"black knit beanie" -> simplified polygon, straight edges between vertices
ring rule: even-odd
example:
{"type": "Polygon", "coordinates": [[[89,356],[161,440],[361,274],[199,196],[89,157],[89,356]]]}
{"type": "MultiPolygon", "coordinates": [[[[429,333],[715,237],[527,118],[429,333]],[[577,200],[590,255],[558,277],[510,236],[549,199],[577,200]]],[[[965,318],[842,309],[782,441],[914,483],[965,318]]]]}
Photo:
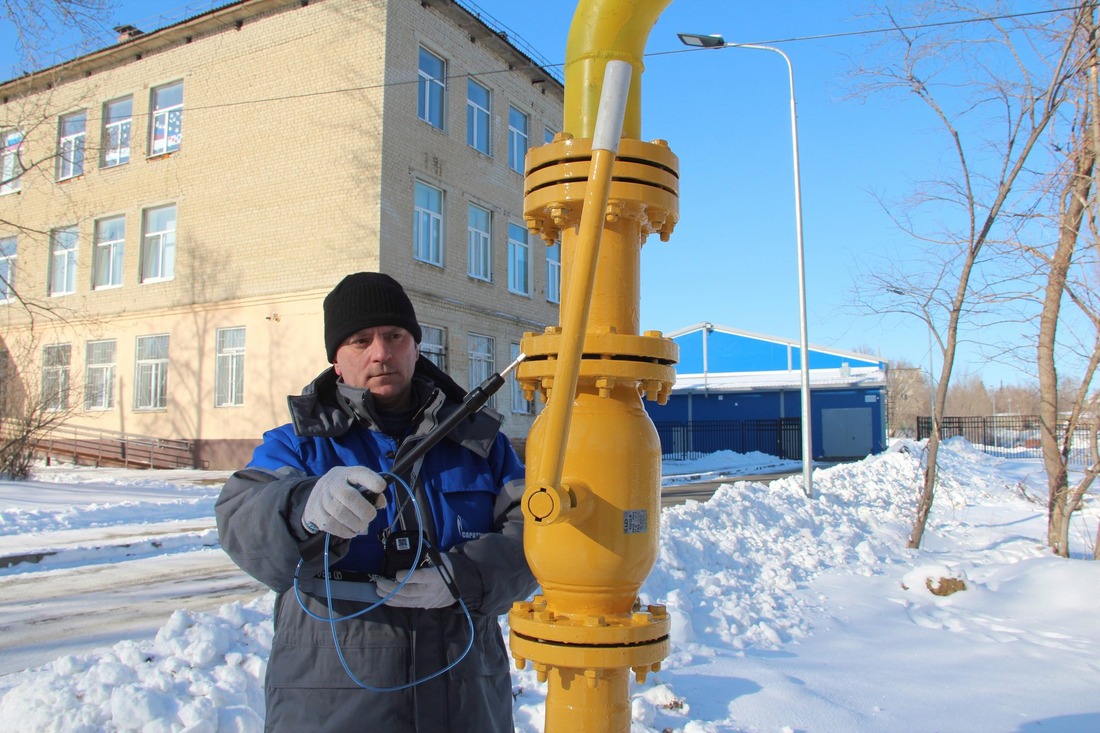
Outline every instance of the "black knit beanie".
{"type": "Polygon", "coordinates": [[[334,363],[336,352],[345,339],[364,328],[379,326],[399,326],[410,332],[418,344],[422,338],[422,333],[411,301],[400,284],[391,276],[375,272],[359,272],[347,276],[324,298],[324,334],[327,356],[330,363],[334,363]]]}

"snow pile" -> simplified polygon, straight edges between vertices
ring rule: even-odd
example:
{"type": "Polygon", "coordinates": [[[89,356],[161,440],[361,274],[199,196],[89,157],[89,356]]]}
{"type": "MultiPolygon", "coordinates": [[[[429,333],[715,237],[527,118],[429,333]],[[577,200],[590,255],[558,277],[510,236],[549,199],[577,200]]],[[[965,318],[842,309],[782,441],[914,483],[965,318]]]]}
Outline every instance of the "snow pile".
{"type": "Polygon", "coordinates": [[[214,504],[227,474],[223,472],[182,471],[144,472],[156,475],[127,479],[125,497],[113,497],[95,482],[97,468],[70,468],[62,471],[49,472],[51,483],[36,481],[19,482],[20,491],[5,493],[3,505],[0,509],[0,537],[109,526],[131,521],[137,508],[145,522],[213,517],[214,504]],[[169,483],[177,475],[187,482],[169,483]],[[193,485],[194,481],[207,481],[209,485],[193,485]]]}
{"type": "MultiPolygon", "coordinates": [[[[1093,685],[1100,670],[1100,621],[1094,611],[1100,564],[1051,558],[1040,539],[1045,529],[1044,478],[1036,463],[990,458],[957,439],[942,446],[936,503],[921,551],[905,549],[923,473],[921,444],[902,441],[883,454],[814,473],[814,499],[805,498],[800,475],[764,484],[741,482],[723,485],[707,503],[690,502],[661,512],[661,554],[642,590],[643,602],[666,604],[672,618],[672,650],[660,671],[632,689],[633,733],[722,733],[932,730],[979,732],[1100,730],[1100,704],[1093,685]]],[[[271,645],[271,593],[250,603],[225,605],[215,614],[176,612],[152,642],[124,642],[92,654],[68,655],[43,667],[0,678],[0,730],[249,733],[262,731],[264,666],[271,645]]],[[[530,667],[512,673],[517,732],[542,733],[546,690],[530,667]]],[[[1095,533],[1097,506],[1093,500],[1082,515],[1085,529],[1095,533]]]]}
{"type": "Polygon", "coordinates": [[[102,653],[65,656],[37,670],[17,675],[21,681],[0,698],[0,729],[15,731],[55,731],[69,733],[96,733],[100,731],[141,731],[145,733],[258,733],[263,730],[263,679],[272,636],[271,617],[273,593],[247,604],[227,604],[216,614],[195,614],[177,610],[151,643],[123,642],[102,653]]]}
{"type": "Polygon", "coordinates": [[[724,479],[731,476],[801,470],[802,462],[786,459],[781,459],[758,451],[742,454],[727,450],[710,453],[691,460],[664,460],[662,464],[662,486],[674,486],[694,482],[724,479]]]}

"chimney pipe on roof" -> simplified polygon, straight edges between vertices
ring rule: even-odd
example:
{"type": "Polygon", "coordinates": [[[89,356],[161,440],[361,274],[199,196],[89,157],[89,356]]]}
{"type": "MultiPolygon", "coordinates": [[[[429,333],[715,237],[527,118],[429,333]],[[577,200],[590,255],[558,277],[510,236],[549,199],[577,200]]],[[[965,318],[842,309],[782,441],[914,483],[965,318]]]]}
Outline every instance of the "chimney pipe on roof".
{"type": "Polygon", "coordinates": [[[120,43],[131,40],[143,34],[141,30],[132,25],[121,25],[113,28],[113,29],[118,35],[117,41],[120,43]]]}

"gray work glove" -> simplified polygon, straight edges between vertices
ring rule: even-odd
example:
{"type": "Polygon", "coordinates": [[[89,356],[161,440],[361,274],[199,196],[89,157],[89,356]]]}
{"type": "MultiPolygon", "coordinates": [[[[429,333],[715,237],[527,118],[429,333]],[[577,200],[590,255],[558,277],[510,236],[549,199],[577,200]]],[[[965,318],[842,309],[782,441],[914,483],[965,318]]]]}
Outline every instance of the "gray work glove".
{"type": "Polygon", "coordinates": [[[363,466],[333,467],[317,480],[306,503],[302,517],[302,524],[309,533],[325,532],[337,537],[349,539],[363,533],[377,515],[377,510],[387,506],[384,492],[387,483],[379,474],[363,466]]]}
{"type": "Polygon", "coordinates": [[[404,586],[394,593],[401,580],[377,578],[376,583],[379,595],[385,597],[385,604],[392,607],[411,608],[442,608],[452,605],[456,600],[440,572],[440,569],[453,579],[451,559],[445,554],[441,554],[441,560],[444,568],[430,567],[413,570],[404,586]]]}

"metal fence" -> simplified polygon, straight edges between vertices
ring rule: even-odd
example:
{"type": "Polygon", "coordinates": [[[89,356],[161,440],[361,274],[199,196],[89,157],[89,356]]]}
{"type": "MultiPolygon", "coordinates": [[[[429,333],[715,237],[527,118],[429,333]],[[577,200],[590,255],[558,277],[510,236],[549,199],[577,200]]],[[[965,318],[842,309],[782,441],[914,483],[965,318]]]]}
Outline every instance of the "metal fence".
{"type": "Polygon", "coordinates": [[[756,451],[784,459],[801,460],[802,453],[801,426],[800,417],[771,419],[699,421],[687,422],[655,422],[661,445],[663,457],[670,460],[686,460],[723,450],[745,453],[756,451]]]}
{"type": "MultiPolygon", "coordinates": [[[[1041,458],[1040,418],[1033,415],[1013,416],[963,417],[945,417],[940,419],[940,438],[944,439],[960,436],[987,454],[1002,457],[1041,458]]],[[[1090,448],[1091,426],[1079,426],[1072,432],[1069,465],[1082,467],[1090,464],[1092,452],[1090,448]]],[[[932,431],[931,418],[925,416],[917,418],[917,439],[922,440],[930,436],[932,431]]],[[[1066,435],[1065,423],[1058,426],[1057,438],[1060,443],[1066,435]]]]}

